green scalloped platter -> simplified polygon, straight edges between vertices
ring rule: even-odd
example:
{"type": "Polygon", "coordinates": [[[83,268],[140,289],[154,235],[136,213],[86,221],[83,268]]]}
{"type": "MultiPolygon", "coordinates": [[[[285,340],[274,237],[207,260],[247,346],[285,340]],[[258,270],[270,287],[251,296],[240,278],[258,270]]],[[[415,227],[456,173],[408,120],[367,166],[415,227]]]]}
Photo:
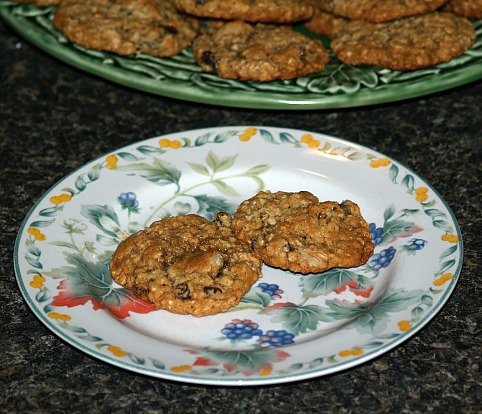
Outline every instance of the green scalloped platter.
{"type": "MultiPolygon", "coordinates": [[[[109,80],[132,88],[182,100],[225,106],[258,109],[320,109],[353,107],[391,102],[425,95],[459,86],[482,78],[482,20],[474,21],[477,38],[470,50],[447,63],[420,70],[409,72],[394,71],[372,67],[356,67],[343,64],[332,53],[330,61],[324,71],[292,80],[261,83],[222,79],[212,74],[204,73],[195,65],[190,47],[172,58],[160,58],[144,55],[124,57],[113,54],[85,49],[69,42],[51,23],[55,7],[39,8],[33,5],[17,4],[8,1],[0,0],[0,15],[16,32],[41,49],[55,57],[75,67],[109,80]]],[[[329,39],[321,38],[327,45],[329,39]]]]}
{"type": "Polygon", "coordinates": [[[309,131],[257,126],[231,126],[180,132],[137,142],[94,160],[65,177],[44,194],[27,215],[17,237],[14,260],[16,276],[21,292],[33,312],[46,327],[75,348],[112,365],[154,377],[188,383],[239,386],[285,383],[331,374],[357,366],[390,351],[414,335],[436,316],[451,295],[459,278],[463,256],[462,238],[455,217],[435,189],[416,174],[394,160],[368,148],[337,138],[309,131]],[[321,200],[354,200],[369,224],[376,250],[366,264],[352,269],[332,269],[321,273],[302,275],[266,266],[262,268],[263,275],[237,305],[226,312],[200,318],[156,310],[110,279],[109,260],[120,241],[156,220],[175,215],[198,214],[210,219],[221,210],[233,215],[239,203],[261,190],[282,191],[310,191],[321,200]]]}

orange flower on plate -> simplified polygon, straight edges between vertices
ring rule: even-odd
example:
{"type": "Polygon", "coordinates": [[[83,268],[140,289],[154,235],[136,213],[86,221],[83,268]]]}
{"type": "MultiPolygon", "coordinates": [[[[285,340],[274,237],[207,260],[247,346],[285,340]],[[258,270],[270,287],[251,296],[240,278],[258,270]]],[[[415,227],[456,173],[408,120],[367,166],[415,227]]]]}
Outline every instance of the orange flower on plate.
{"type": "Polygon", "coordinates": [[[116,356],[119,357],[123,357],[129,354],[126,353],[128,352],[123,351],[120,347],[110,345],[107,349],[116,356]]]}
{"type": "Polygon", "coordinates": [[[240,135],[239,138],[240,141],[245,142],[249,141],[251,138],[251,137],[255,135],[257,131],[255,128],[251,127],[250,127],[246,129],[245,132],[240,135]]]}
{"type": "Polygon", "coordinates": [[[71,316],[67,315],[68,314],[63,314],[56,312],[50,312],[49,314],[48,312],[48,317],[52,319],[62,320],[63,321],[67,321],[71,320],[71,316]]]}
{"type": "Polygon", "coordinates": [[[369,167],[376,168],[385,167],[391,164],[391,160],[388,158],[382,158],[380,159],[376,159],[371,161],[369,165],[371,166],[369,167]]]}
{"type": "Polygon", "coordinates": [[[106,167],[109,169],[114,169],[117,165],[118,161],[118,157],[114,155],[110,155],[106,157],[106,167]]]}
{"type": "Polygon", "coordinates": [[[35,275],[34,275],[32,280],[29,284],[32,288],[36,288],[38,289],[42,287],[46,280],[44,277],[38,274],[37,274],[35,275]]]}
{"type": "Polygon", "coordinates": [[[441,240],[446,241],[450,243],[456,243],[459,241],[459,237],[455,235],[447,233],[441,236],[441,240]]]}
{"type": "Polygon", "coordinates": [[[403,321],[398,322],[398,326],[400,330],[405,332],[408,331],[413,328],[413,327],[410,321],[406,320],[401,320],[403,321]]]}
{"type": "Polygon", "coordinates": [[[50,198],[50,202],[52,202],[52,204],[58,205],[63,203],[68,202],[72,200],[72,196],[71,195],[66,193],[63,193],[57,196],[53,196],[50,198]]]}
{"type": "Polygon", "coordinates": [[[46,240],[46,237],[38,228],[34,227],[30,227],[29,229],[28,227],[27,233],[31,234],[35,239],[39,241],[43,241],[46,240]]]}
{"type": "Polygon", "coordinates": [[[190,365],[179,365],[181,366],[176,366],[171,368],[171,371],[177,373],[179,373],[191,370],[192,368],[192,366],[190,365]]]}
{"type": "Polygon", "coordinates": [[[359,356],[363,354],[364,352],[363,350],[359,348],[354,348],[356,349],[348,350],[343,350],[338,353],[339,356],[342,357],[355,356],[359,356]]]}

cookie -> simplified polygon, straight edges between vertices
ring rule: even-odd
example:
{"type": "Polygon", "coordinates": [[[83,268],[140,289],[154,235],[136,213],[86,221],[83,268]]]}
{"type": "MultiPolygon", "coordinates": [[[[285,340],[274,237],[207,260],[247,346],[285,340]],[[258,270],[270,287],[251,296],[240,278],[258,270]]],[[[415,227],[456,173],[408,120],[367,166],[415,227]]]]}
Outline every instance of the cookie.
{"type": "Polygon", "coordinates": [[[223,78],[256,81],[263,82],[277,80],[285,80],[303,76],[323,70],[329,59],[329,55],[321,41],[312,39],[300,33],[294,32],[291,27],[285,26],[258,24],[254,25],[243,22],[229,22],[213,32],[200,35],[193,43],[193,52],[196,63],[206,72],[213,72],[223,78]]]}
{"type": "Polygon", "coordinates": [[[450,12],[451,13],[468,18],[481,19],[482,17],[482,0],[449,0],[449,2],[443,7],[442,11],[450,12]]]}
{"type": "Polygon", "coordinates": [[[313,33],[317,35],[323,35],[327,36],[331,38],[335,37],[339,32],[350,20],[330,13],[324,12],[320,10],[316,10],[312,18],[303,25],[313,33]]]}
{"type": "Polygon", "coordinates": [[[15,2],[20,3],[32,4],[39,7],[44,7],[58,5],[63,0],[15,0],[15,2]]]}
{"type": "Polygon", "coordinates": [[[340,204],[332,201],[321,202],[311,193],[303,191],[297,193],[264,191],[241,203],[234,216],[232,227],[235,234],[242,241],[248,243],[267,265],[305,274],[315,272],[320,272],[336,267],[348,268],[364,264],[372,254],[374,249],[368,223],[362,217],[358,206],[348,199],[340,204]]]}
{"type": "Polygon", "coordinates": [[[254,256],[247,245],[237,240],[231,229],[231,217],[224,213],[218,213],[212,222],[198,215],[177,216],[163,219],[132,235],[120,243],[110,261],[111,274],[114,281],[133,291],[136,296],[152,303],[157,308],[180,314],[190,314],[199,317],[223,312],[237,304],[261,275],[262,261],[254,256]]]}
{"type": "Polygon", "coordinates": [[[314,9],[311,0],[232,0],[228,1],[224,0],[172,0],[175,7],[180,11],[199,17],[254,22],[277,23],[291,23],[308,19],[312,16],[314,9]]]}
{"type": "Polygon", "coordinates": [[[360,21],[354,21],[345,26],[331,42],[331,47],[333,51],[342,62],[351,65],[371,65],[394,70],[415,70],[446,62],[462,54],[471,46],[475,39],[475,33],[472,25],[469,20],[447,13],[436,12],[383,23],[372,23],[360,21]]]}
{"type": "Polygon", "coordinates": [[[393,20],[414,15],[428,13],[436,10],[445,4],[449,0],[322,0],[318,0],[318,4],[321,10],[333,14],[350,19],[364,19],[373,22],[381,22],[393,20]]]}
{"type": "Polygon", "coordinates": [[[121,55],[128,55],[142,53],[162,57],[167,57],[175,55],[191,44],[197,34],[198,20],[181,14],[166,0],[63,0],[55,13],[54,24],[69,40],[86,48],[111,52],[121,55]]]}
{"type": "Polygon", "coordinates": [[[203,18],[199,18],[199,34],[206,34],[213,33],[217,30],[221,28],[226,22],[223,20],[215,19],[203,18]]]}

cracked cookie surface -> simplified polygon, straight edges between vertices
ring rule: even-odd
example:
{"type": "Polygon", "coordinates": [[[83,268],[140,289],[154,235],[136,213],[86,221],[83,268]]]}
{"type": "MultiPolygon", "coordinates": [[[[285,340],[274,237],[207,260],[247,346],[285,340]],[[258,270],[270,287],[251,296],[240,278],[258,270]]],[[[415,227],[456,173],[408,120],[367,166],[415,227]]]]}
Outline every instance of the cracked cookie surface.
{"type": "Polygon", "coordinates": [[[350,19],[362,19],[373,22],[380,22],[393,20],[414,15],[428,13],[436,10],[445,4],[449,0],[324,0],[318,2],[320,10],[350,19]]]}
{"type": "Polygon", "coordinates": [[[198,17],[202,17],[253,22],[278,23],[292,23],[298,21],[309,19],[314,11],[313,5],[310,0],[232,0],[228,1],[224,0],[173,0],[173,4],[178,10],[198,17]]]}
{"type": "Polygon", "coordinates": [[[196,62],[205,72],[213,72],[222,78],[257,81],[287,80],[323,70],[329,59],[329,55],[321,41],[312,39],[294,31],[290,26],[265,25],[261,23],[254,25],[243,22],[229,22],[213,32],[201,35],[193,42],[193,51],[196,62]]]}
{"type": "Polygon", "coordinates": [[[462,55],[473,43],[476,36],[472,25],[468,19],[448,13],[436,12],[383,23],[372,23],[361,21],[353,21],[343,27],[331,42],[331,47],[333,51],[342,62],[351,65],[371,65],[394,70],[413,70],[425,68],[439,63],[448,62],[453,58],[462,55]]]}
{"type": "Polygon", "coordinates": [[[237,240],[231,229],[231,217],[224,213],[218,213],[212,222],[200,216],[192,215],[171,217],[155,222],[147,228],[136,233],[120,243],[113,256],[110,263],[111,274],[114,281],[133,291],[136,296],[152,303],[158,309],[164,309],[174,313],[191,314],[198,317],[220,313],[236,305],[261,275],[262,261],[253,255],[248,245],[237,240]]]}
{"type": "Polygon", "coordinates": [[[198,20],[179,13],[167,0],[63,0],[56,11],[54,19],[54,24],[69,40],[86,48],[111,52],[121,55],[128,55],[142,53],[162,57],[167,57],[175,55],[191,44],[198,32],[198,20]]]}
{"type": "Polygon", "coordinates": [[[482,19],[482,0],[449,0],[449,2],[443,7],[442,11],[453,13],[459,16],[462,16],[467,18],[482,19]]]}
{"type": "Polygon", "coordinates": [[[316,10],[312,18],[305,23],[304,22],[304,26],[313,33],[319,35],[325,35],[331,38],[335,37],[350,20],[330,13],[324,12],[320,10],[316,10]]]}
{"type": "Polygon", "coordinates": [[[233,230],[240,240],[250,244],[251,248],[260,256],[263,262],[271,266],[302,273],[320,272],[336,267],[354,267],[365,263],[371,255],[374,249],[368,224],[361,215],[359,207],[351,201],[345,200],[341,204],[331,201],[320,202],[313,194],[303,191],[297,193],[264,191],[243,202],[235,213],[232,225],[233,230]]]}

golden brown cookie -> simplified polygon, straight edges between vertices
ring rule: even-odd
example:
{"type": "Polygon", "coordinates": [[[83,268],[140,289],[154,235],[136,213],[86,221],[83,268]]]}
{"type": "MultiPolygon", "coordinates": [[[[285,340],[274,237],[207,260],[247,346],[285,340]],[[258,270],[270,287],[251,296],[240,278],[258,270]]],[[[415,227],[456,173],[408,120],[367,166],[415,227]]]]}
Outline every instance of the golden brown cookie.
{"type": "Polygon", "coordinates": [[[180,314],[191,314],[198,317],[223,312],[237,304],[261,275],[262,261],[253,255],[248,245],[237,240],[231,229],[231,217],[224,213],[218,213],[213,221],[194,215],[171,217],[157,221],[147,228],[134,234],[120,243],[111,259],[110,267],[113,280],[134,292],[136,296],[151,302],[157,308],[180,314]]]}
{"type": "Polygon", "coordinates": [[[15,0],[15,2],[22,3],[32,4],[37,6],[40,7],[45,7],[54,5],[58,5],[63,0],[15,0]]]}
{"type": "Polygon", "coordinates": [[[212,33],[219,29],[225,24],[226,24],[226,21],[218,19],[199,18],[199,35],[202,34],[212,33]]]}
{"type": "Polygon", "coordinates": [[[267,265],[302,273],[320,272],[336,267],[354,267],[365,263],[371,255],[374,249],[368,223],[362,217],[358,206],[348,199],[340,204],[331,201],[321,202],[311,193],[304,191],[296,193],[263,191],[243,202],[235,213],[232,225],[233,230],[240,240],[249,244],[267,265]]]}
{"type": "Polygon", "coordinates": [[[449,2],[443,7],[442,11],[450,12],[451,13],[468,18],[481,19],[482,17],[482,0],[449,0],[449,2]]]}
{"type": "Polygon", "coordinates": [[[445,4],[449,0],[323,0],[319,0],[318,4],[321,10],[333,14],[350,19],[364,19],[373,22],[381,22],[393,20],[414,15],[428,13],[436,10],[445,4]]]}
{"type": "Polygon", "coordinates": [[[469,20],[447,13],[436,12],[383,23],[372,23],[360,21],[354,21],[345,26],[331,42],[331,48],[341,61],[350,65],[371,65],[394,70],[415,70],[446,62],[462,54],[471,46],[475,39],[474,29],[469,20]]]}
{"type": "Polygon", "coordinates": [[[141,53],[163,57],[167,57],[175,55],[191,44],[197,34],[198,20],[181,14],[166,0],[63,0],[55,13],[54,24],[69,40],[86,48],[111,52],[121,55],[128,55],[141,53]]]}
{"type": "Polygon", "coordinates": [[[327,36],[331,38],[335,37],[338,33],[350,20],[330,13],[324,12],[320,10],[316,10],[312,18],[305,23],[304,22],[304,26],[313,33],[319,35],[323,35],[327,36]]]}
{"type": "Polygon", "coordinates": [[[321,41],[308,38],[302,34],[293,31],[291,27],[285,26],[258,24],[254,25],[243,22],[229,22],[216,31],[200,35],[193,43],[193,51],[196,62],[205,72],[213,72],[222,78],[259,81],[287,80],[323,70],[329,59],[329,55],[321,41]]]}
{"type": "Polygon", "coordinates": [[[314,11],[311,0],[204,0],[172,0],[175,7],[180,11],[199,17],[254,22],[277,23],[289,23],[309,19],[314,11]]]}

